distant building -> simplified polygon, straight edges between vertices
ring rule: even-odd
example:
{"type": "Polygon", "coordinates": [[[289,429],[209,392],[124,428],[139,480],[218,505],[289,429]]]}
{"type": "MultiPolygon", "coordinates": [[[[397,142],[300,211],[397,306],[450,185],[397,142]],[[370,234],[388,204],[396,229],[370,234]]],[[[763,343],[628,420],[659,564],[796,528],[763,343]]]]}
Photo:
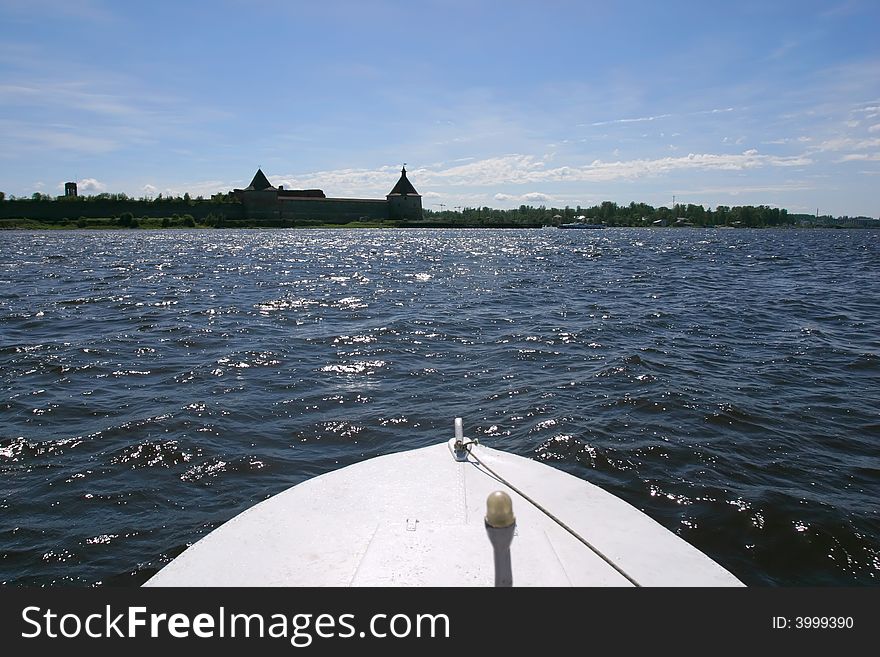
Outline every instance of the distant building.
{"type": "Polygon", "coordinates": [[[64,192],[65,197],[75,197],[78,195],[77,190],[77,186],[76,182],[66,182],[64,192]]]}
{"type": "Polygon", "coordinates": [[[401,177],[391,191],[386,197],[386,201],[388,205],[389,218],[394,219],[409,219],[422,217],[422,204],[421,197],[406,176],[405,165],[401,171],[401,177]]]}
{"type": "Polygon", "coordinates": [[[385,199],[328,198],[321,189],[287,190],[272,185],[259,168],[249,186],[243,189],[234,189],[230,193],[242,202],[244,219],[261,218],[315,220],[327,219],[368,220],[422,220],[422,198],[408,179],[404,165],[399,179],[385,199]]]}

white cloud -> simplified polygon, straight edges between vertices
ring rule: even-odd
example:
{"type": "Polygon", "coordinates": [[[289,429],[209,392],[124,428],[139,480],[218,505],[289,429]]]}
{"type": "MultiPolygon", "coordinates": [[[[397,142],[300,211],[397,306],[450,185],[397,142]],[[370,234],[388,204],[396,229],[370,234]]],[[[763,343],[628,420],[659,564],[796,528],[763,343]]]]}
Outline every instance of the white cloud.
{"type": "Polygon", "coordinates": [[[683,156],[608,162],[597,160],[586,166],[566,166],[547,168],[544,160],[528,155],[517,154],[481,160],[462,166],[435,171],[423,170],[419,179],[425,185],[436,184],[483,186],[505,184],[522,184],[570,181],[574,182],[591,181],[602,182],[623,179],[633,179],[664,174],[680,170],[716,170],[739,171],[764,167],[791,167],[811,164],[812,160],[804,155],[787,157],[764,155],[752,148],[740,154],[691,154],[683,156]]]}
{"type": "Polygon", "coordinates": [[[648,122],[671,117],[673,114],[661,114],[661,115],[632,118],[625,118],[591,123],[590,126],[602,126],[616,124],[638,123],[643,122],[648,122]]]}
{"type": "MultiPolygon", "coordinates": [[[[573,182],[606,182],[659,176],[678,171],[742,171],[767,167],[792,167],[809,165],[813,161],[805,155],[783,156],[765,155],[753,148],[738,154],[716,154],[706,153],[648,159],[620,160],[608,162],[596,159],[588,165],[547,167],[547,157],[519,154],[513,154],[470,161],[451,167],[436,165],[408,170],[409,177],[425,198],[438,198],[442,195],[430,188],[467,187],[486,187],[504,185],[526,185],[573,182]]],[[[291,189],[320,188],[330,197],[346,197],[383,198],[398,178],[397,165],[389,165],[373,169],[345,169],[282,175],[266,174],[271,183],[291,189]]],[[[528,203],[551,202],[554,198],[542,192],[535,191],[517,195],[499,191],[492,197],[495,201],[528,203]]],[[[181,190],[189,191],[193,195],[224,191],[242,185],[212,181],[181,186],[181,190]]]]}
{"type": "Polygon", "coordinates": [[[860,161],[880,161],[880,153],[867,154],[861,153],[863,154],[852,154],[846,155],[837,162],[860,161]]]}
{"type": "Polygon", "coordinates": [[[86,178],[80,180],[77,184],[79,192],[100,193],[106,192],[107,188],[105,184],[93,178],[86,178]]]}
{"type": "Polygon", "coordinates": [[[880,132],[880,124],[876,124],[869,127],[868,130],[869,133],[873,133],[880,132]]]}
{"type": "Polygon", "coordinates": [[[812,163],[810,159],[803,156],[782,157],[762,155],[753,148],[741,154],[689,154],[685,156],[635,160],[607,163],[595,163],[581,172],[584,179],[608,180],[620,178],[635,178],[662,174],[678,170],[722,170],[733,171],[751,169],[769,166],[776,167],[801,166],[812,163]]]}
{"type": "Polygon", "coordinates": [[[528,183],[543,171],[544,163],[529,155],[513,154],[492,158],[488,158],[453,167],[443,170],[428,172],[429,181],[435,179],[450,184],[460,185],[464,184],[479,185],[489,185],[503,183],[528,183]]]}
{"type": "MultiPolygon", "coordinates": [[[[377,169],[342,169],[299,174],[266,174],[273,185],[282,185],[286,188],[295,189],[305,189],[318,188],[324,190],[327,195],[334,197],[350,194],[358,194],[363,195],[367,193],[383,196],[391,190],[399,175],[398,166],[384,166],[377,169]]],[[[420,169],[408,170],[409,177],[414,180],[418,180],[420,169]]]]}
{"type": "Polygon", "coordinates": [[[880,138],[868,139],[857,139],[846,137],[840,137],[822,142],[817,148],[820,151],[836,151],[848,149],[855,150],[861,150],[880,147],[880,138]]]}
{"type": "Polygon", "coordinates": [[[543,204],[556,202],[559,200],[548,194],[538,191],[519,194],[512,194],[499,192],[494,195],[492,199],[508,206],[512,206],[524,204],[543,204]]]}
{"type": "MultiPolygon", "coordinates": [[[[780,156],[763,154],[753,148],[738,154],[695,153],[655,158],[606,161],[597,159],[586,165],[548,166],[548,156],[512,154],[464,162],[453,166],[438,164],[408,170],[408,176],[426,200],[450,197],[450,188],[494,187],[516,185],[542,186],[557,183],[570,183],[628,181],[665,175],[680,171],[744,171],[765,168],[801,167],[814,163],[808,155],[780,156]]],[[[372,169],[338,169],[296,174],[266,174],[271,183],[290,189],[321,188],[328,197],[383,198],[393,186],[399,175],[398,165],[387,165],[372,169]]],[[[177,184],[171,192],[176,195],[188,192],[193,196],[206,196],[246,185],[246,181],[226,181],[212,180],[177,184]]],[[[492,196],[481,196],[468,199],[482,203],[490,199],[505,203],[542,203],[561,202],[560,198],[536,190],[520,194],[499,191],[492,196]]],[[[93,179],[81,182],[82,190],[100,192],[106,189],[105,185],[93,179]]],[[[161,189],[150,183],[141,187],[142,193],[155,194],[161,189]]],[[[455,197],[465,199],[459,191],[455,197]]]]}
{"type": "Polygon", "coordinates": [[[792,143],[806,143],[812,141],[812,138],[807,136],[802,136],[795,138],[782,138],[760,142],[766,144],[771,144],[782,145],[792,143]]]}
{"type": "MultiPolygon", "coordinates": [[[[564,192],[557,190],[553,195],[539,191],[516,193],[509,190],[468,195],[467,188],[487,188],[505,186],[541,186],[563,183],[604,183],[616,181],[630,181],[667,175],[679,171],[744,171],[765,168],[802,167],[814,163],[808,155],[785,156],[765,155],[754,148],[738,154],[695,153],[655,158],[606,161],[597,159],[586,165],[548,166],[549,156],[514,154],[469,161],[453,166],[437,163],[408,170],[408,177],[424,197],[426,207],[431,200],[456,198],[457,202],[483,205],[492,200],[507,204],[559,203],[567,200],[558,195],[564,192]]],[[[398,165],[387,165],[372,169],[343,169],[284,175],[266,172],[270,183],[289,189],[322,189],[328,197],[384,198],[399,177],[398,165]]],[[[177,195],[207,196],[247,185],[247,180],[230,181],[210,180],[174,184],[172,189],[162,189],[157,183],[136,187],[140,192],[152,195],[160,191],[177,195]]],[[[107,188],[104,184],[92,179],[91,183],[83,182],[83,190],[100,192],[107,188]]]]}
{"type": "Polygon", "coordinates": [[[596,127],[611,125],[635,123],[651,122],[676,116],[696,116],[700,115],[725,113],[734,111],[734,107],[728,107],[724,108],[716,108],[705,110],[700,110],[677,115],[669,113],[633,118],[624,118],[595,122],[588,124],[578,124],[578,128],[588,125],[596,127]]]}

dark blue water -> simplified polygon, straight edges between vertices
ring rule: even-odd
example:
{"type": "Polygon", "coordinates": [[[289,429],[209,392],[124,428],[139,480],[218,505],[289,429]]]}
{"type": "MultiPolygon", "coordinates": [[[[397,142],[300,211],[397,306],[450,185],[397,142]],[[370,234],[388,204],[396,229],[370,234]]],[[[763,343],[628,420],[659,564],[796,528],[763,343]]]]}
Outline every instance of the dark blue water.
{"type": "Polygon", "coordinates": [[[880,232],[866,231],[609,229],[602,231],[344,231],[3,232],[0,245],[0,582],[17,585],[139,585],[193,541],[250,505],[310,477],[379,454],[434,444],[451,436],[454,416],[463,416],[467,434],[491,446],[550,463],[624,497],[752,585],[876,585],[880,579],[880,232]]]}

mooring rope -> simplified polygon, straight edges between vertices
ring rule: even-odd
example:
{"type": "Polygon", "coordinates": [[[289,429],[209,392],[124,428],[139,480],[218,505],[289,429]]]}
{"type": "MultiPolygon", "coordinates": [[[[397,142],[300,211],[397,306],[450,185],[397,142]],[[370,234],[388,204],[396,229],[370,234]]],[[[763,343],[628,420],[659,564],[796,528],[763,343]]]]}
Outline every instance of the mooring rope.
{"type": "Polygon", "coordinates": [[[540,511],[596,554],[622,576],[636,587],[642,587],[637,581],[613,562],[597,548],[551,512],[495,471],[473,453],[471,447],[479,443],[476,439],[459,443],[477,463],[490,473],[499,481],[510,488],[540,511]]]}

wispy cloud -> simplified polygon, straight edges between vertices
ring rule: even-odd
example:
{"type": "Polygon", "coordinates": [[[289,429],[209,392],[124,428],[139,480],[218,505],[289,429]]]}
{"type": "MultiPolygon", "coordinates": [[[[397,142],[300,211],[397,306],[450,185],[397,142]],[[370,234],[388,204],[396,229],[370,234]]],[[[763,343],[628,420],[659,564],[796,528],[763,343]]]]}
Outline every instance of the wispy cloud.
{"type": "Polygon", "coordinates": [[[874,119],[880,116],[880,106],[872,105],[866,107],[855,110],[856,113],[861,113],[865,114],[865,119],[868,120],[874,119]]]}
{"type": "MultiPolygon", "coordinates": [[[[294,174],[279,174],[269,177],[273,184],[298,189],[317,188],[324,189],[330,196],[343,196],[349,194],[362,195],[366,193],[383,194],[388,193],[399,175],[398,165],[386,165],[375,169],[347,169],[327,170],[308,173],[294,174]]],[[[410,169],[411,178],[418,180],[424,169],[410,169]]]]}
{"type": "Polygon", "coordinates": [[[880,138],[874,138],[866,139],[847,137],[838,137],[821,142],[815,150],[822,151],[858,150],[862,150],[880,147],[880,138]]]}
{"type": "Polygon", "coordinates": [[[776,59],[781,59],[800,46],[800,42],[793,40],[787,40],[775,49],[768,55],[767,59],[771,60],[776,59]]]}
{"type": "Polygon", "coordinates": [[[45,21],[47,16],[52,16],[104,22],[114,20],[114,16],[100,3],[89,0],[6,0],[3,4],[5,10],[10,11],[22,17],[45,21]]]}
{"type": "Polygon", "coordinates": [[[796,138],[782,138],[760,142],[763,144],[783,145],[793,143],[799,143],[804,144],[812,141],[812,137],[805,136],[801,136],[796,138]]]}
{"type": "MultiPolygon", "coordinates": [[[[121,144],[119,131],[104,131],[90,130],[85,133],[74,126],[63,124],[55,124],[43,125],[10,120],[0,120],[0,144],[7,157],[15,158],[21,151],[39,152],[43,153],[64,151],[85,154],[104,154],[116,150],[121,144]]],[[[129,129],[122,129],[124,133],[130,134],[129,129]]]]}
{"type": "Polygon", "coordinates": [[[858,0],[847,0],[828,7],[821,11],[819,15],[824,19],[843,17],[856,14],[861,12],[863,8],[863,3],[858,0]]]}
{"type": "Polygon", "coordinates": [[[836,162],[864,161],[880,161],[880,153],[876,153],[868,154],[862,153],[860,154],[849,154],[842,157],[836,162]]]}
{"type": "MultiPolygon", "coordinates": [[[[681,170],[700,171],[742,171],[767,167],[799,167],[811,164],[812,160],[806,155],[784,156],[766,155],[752,149],[738,154],[689,154],[684,156],[611,161],[596,160],[587,165],[576,166],[570,165],[547,167],[547,158],[521,154],[514,154],[469,161],[460,165],[413,168],[408,171],[410,179],[420,188],[465,187],[484,187],[549,183],[606,182],[660,176],[681,170]]],[[[272,183],[290,188],[321,188],[330,196],[384,196],[397,180],[397,165],[387,165],[374,169],[340,169],[298,174],[266,174],[272,183]]],[[[524,200],[552,200],[545,193],[536,191],[521,194],[497,193],[494,198],[499,201],[524,200]]],[[[243,183],[226,183],[229,188],[243,183]]]]}
{"type": "MultiPolygon", "coordinates": [[[[0,157],[12,158],[29,157],[38,154],[46,158],[59,153],[87,155],[107,154],[128,147],[140,148],[160,140],[186,139],[191,137],[194,126],[202,127],[227,116],[224,111],[197,107],[181,98],[151,89],[142,88],[139,81],[115,74],[76,71],[70,74],[72,79],[59,79],[48,73],[29,76],[20,70],[0,83],[0,106],[9,110],[7,115],[16,118],[0,119],[0,157]]],[[[36,52],[34,58],[44,69],[47,65],[36,52]]]]}
{"type": "Polygon", "coordinates": [[[603,126],[617,124],[619,124],[649,122],[674,116],[671,114],[660,114],[662,115],[640,117],[636,118],[624,118],[605,121],[594,122],[588,125],[595,126],[603,126]]]}
{"type": "MultiPolygon", "coordinates": [[[[705,110],[699,110],[680,114],[666,113],[662,114],[632,118],[624,118],[601,121],[590,123],[589,125],[595,127],[622,124],[651,122],[663,119],[672,118],[678,116],[689,116],[708,115],[732,112],[736,109],[730,106],[725,108],[716,108],[705,110]]],[[[578,124],[581,127],[588,124],[578,124]]]]}
{"type": "Polygon", "coordinates": [[[13,104],[45,106],[61,106],[69,110],[74,109],[87,111],[93,113],[121,117],[143,116],[145,110],[133,103],[127,103],[122,97],[107,93],[100,93],[89,90],[87,83],[77,82],[44,81],[39,83],[17,84],[0,84],[0,102],[9,105],[13,104]]]}
{"type": "Polygon", "coordinates": [[[548,168],[544,160],[528,155],[517,154],[481,160],[461,166],[437,171],[423,171],[426,184],[443,183],[451,185],[485,186],[504,184],[522,184],[542,182],[600,182],[656,176],[682,170],[718,170],[737,171],[767,167],[788,167],[803,166],[813,163],[810,158],[803,155],[782,157],[762,154],[753,149],[739,154],[689,154],[685,156],[627,160],[608,162],[597,160],[586,166],[563,166],[548,168]]]}
{"type": "Polygon", "coordinates": [[[74,81],[45,77],[20,81],[10,81],[0,84],[0,103],[10,106],[34,107],[42,111],[52,108],[61,110],[68,116],[74,110],[105,119],[115,119],[129,123],[147,123],[154,124],[158,121],[182,123],[229,117],[230,113],[209,107],[192,108],[184,98],[151,90],[139,89],[136,81],[117,76],[81,75],[74,81]]]}

